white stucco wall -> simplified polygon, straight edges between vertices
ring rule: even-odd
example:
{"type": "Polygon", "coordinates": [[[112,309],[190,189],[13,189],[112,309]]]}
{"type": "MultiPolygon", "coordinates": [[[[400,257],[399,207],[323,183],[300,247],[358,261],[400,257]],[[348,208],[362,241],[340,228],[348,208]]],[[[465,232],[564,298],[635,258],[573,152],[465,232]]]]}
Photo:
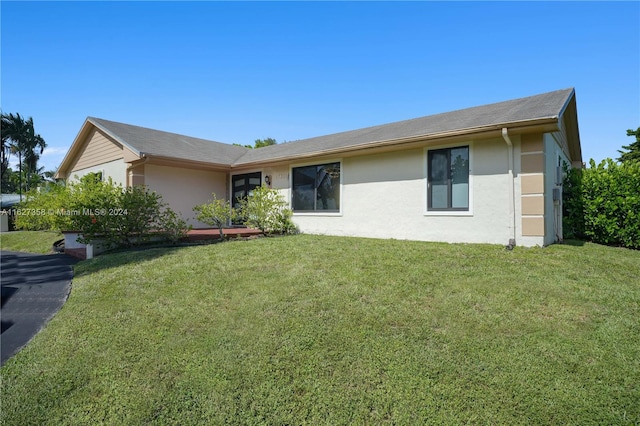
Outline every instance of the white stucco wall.
{"type": "Polygon", "coordinates": [[[562,186],[557,183],[557,174],[558,160],[560,157],[562,163],[570,164],[569,160],[552,134],[544,134],[543,138],[545,157],[545,239],[545,245],[551,244],[563,238],[562,227],[562,199],[554,203],[553,198],[553,189],[558,188],[562,191],[562,186]]]}
{"type": "MultiPolygon", "coordinates": [[[[507,244],[509,239],[509,217],[508,213],[509,183],[507,175],[507,146],[501,138],[470,143],[470,183],[471,189],[470,212],[435,213],[426,211],[426,150],[418,149],[341,159],[342,184],[340,213],[324,214],[318,213],[294,214],[294,221],[304,233],[451,242],[467,242],[507,244]]],[[[273,169],[273,175],[282,177],[287,176],[286,189],[281,178],[274,187],[281,189],[290,201],[290,169],[273,169]]],[[[466,145],[468,143],[458,143],[450,147],[466,145]]],[[[327,162],[323,159],[316,164],[327,162]]],[[[336,158],[327,161],[341,160],[336,158]]],[[[291,164],[296,167],[302,164],[291,164]]]]}
{"type": "Polygon", "coordinates": [[[196,220],[192,208],[196,205],[209,201],[212,197],[212,193],[216,193],[217,198],[222,199],[226,198],[226,173],[202,170],[195,170],[182,168],[145,164],[145,185],[150,189],[162,195],[164,202],[168,203],[173,210],[180,213],[185,220],[195,228],[206,228],[210,226],[196,220]]]}
{"type": "Polygon", "coordinates": [[[94,166],[79,170],[75,170],[71,172],[68,181],[72,182],[76,181],[86,174],[91,173],[102,172],[105,182],[110,176],[115,184],[119,184],[126,187],[126,164],[123,159],[116,160],[94,166]]]}

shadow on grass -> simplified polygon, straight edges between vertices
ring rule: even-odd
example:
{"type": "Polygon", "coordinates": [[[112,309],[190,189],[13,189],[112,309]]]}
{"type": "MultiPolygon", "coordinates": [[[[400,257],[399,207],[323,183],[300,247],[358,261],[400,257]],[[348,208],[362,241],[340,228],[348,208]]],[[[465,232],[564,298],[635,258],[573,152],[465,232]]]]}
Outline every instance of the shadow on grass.
{"type": "Polygon", "coordinates": [[[107,269],[120,267],[129,264],[139,263],[148,261],[165,256],[169,255],[185,247],[183,246],[164,246],[160,247],[139,247],[128,249],[118,249],[104,253],[92,259],[83,261],[77,264],[74,268],[74,276],[78,277],[107,269]]]}
{"type": "Polygon", "coordinates": [[[586,243],[585,241],[572,239],[567,239],[569,240],[565,240],[560,244],[564,245],[576,247],[581,247],[585,245],[586,243]]]}
{"type": "Polygon", "coordinates": [[[234,241],[242,241],[256,238],[256,236],[251,237],[217,239],[211,239],[180,242],[176,244],[150,243],[128,248],[118,248],[109,250],[99,255],[92,259],[83,261],[74,267],[74,276],[80,276],[106,269],[122,266],[127,264],[143,262],[167,255],[188,247],[226,243],[234,241]]]}

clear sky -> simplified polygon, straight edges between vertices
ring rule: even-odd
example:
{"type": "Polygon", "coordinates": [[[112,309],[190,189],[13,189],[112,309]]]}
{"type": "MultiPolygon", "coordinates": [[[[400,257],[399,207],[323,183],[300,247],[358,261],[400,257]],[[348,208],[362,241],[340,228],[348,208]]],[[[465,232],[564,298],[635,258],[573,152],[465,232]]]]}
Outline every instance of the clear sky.
{"type": "Polygon", "coordinates": [[[575,86],[584,161],[618,157],[617,149],[632,142],[625,129],[640,127],[640,2],[276,2],[1,2],[1,110],[34,117],[35,127],[49,145],[40,163],[47,169],[56,169],[88,115],[228,143],[252,144],[255,139],[271,137],[281,142],[323,135],[521,97],[575,86]]]}

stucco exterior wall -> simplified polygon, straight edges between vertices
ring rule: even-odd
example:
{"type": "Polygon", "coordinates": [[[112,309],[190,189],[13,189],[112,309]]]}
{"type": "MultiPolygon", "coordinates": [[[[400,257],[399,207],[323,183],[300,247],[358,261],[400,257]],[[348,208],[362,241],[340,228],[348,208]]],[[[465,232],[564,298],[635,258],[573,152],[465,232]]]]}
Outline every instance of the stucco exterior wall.
{"type": "Polygon", "coordinates": [[[226,173],[201,170],[196,170],[174,167],[146,164],[144,170],[144,182],[149,189],[157,192],[162,195],[164,202],[168,203],[173,210],[180,213],[185,220],[195,228],[206,228],[211,226],[200,222],[195,219],[195,214],[192,209],[195,205],[204,203],[212,198],[212,193],[215,193],[217,198],[224,199],[226,195],[226,173]]]}
{"type": "Polygon", "coordinates": [[[110,177],[115,184],[120,184],[124,187],[127,181],[126,176],[126,170],[127,166],[123,159],[118,159],[71,172],[67,181],[72,182],[76,181],[83,176],[90,173],[102,172],[105,181],[110,177]]]}
{"type": "MultiPolygon", "coordinates": [[[[470,212],[427,212],[427,192],[426,165],[427,149],[417,149],[341,159],[341,209],[340,213],[294,213],[293,219],[302,232],[318,234],[404,239],[449,242],[469,242],[507,244],[509,239],[509,180],[507,174],[507,146],[501,138],[474,143],[469,141],[470,149],[470,212]]],[[[290,201],[291,191],[278,186],[290,201]]],[[[287,174],[289,187],[291,174],[290,168],[287,174]]],[[[466,145],[468,143],[457,143],[451,147],[466,145]]],[[[284,171],[278,170],[273,173],[284,175],[284,171]]],[[[290,164],[294,168],[300,164],[290,164]]],[[[326,161],[340,160],[333,158],[326,161]]],[[[323,159],[316,164],[323,164],[323,159]]],[[[431,147],[442,148],[446,146],[431,147]]]]}
{"type": "Polygon", "coordinates": [[[561,196],[562,186],[562,174],[558,175],[558,167],[562,168],[563,163],[570,164],[568,158],[561,147],[561,143],[562,139],[560,133],[553,134],[547,133],[544,137],[545,161],[545,200],[545,217],[549,219],[545,223],[545,245],[551,244],[563,238],[562,223],[562,197],[558,200],[554,201],[553,196],[553,189],[558,188],[561,196]]]}

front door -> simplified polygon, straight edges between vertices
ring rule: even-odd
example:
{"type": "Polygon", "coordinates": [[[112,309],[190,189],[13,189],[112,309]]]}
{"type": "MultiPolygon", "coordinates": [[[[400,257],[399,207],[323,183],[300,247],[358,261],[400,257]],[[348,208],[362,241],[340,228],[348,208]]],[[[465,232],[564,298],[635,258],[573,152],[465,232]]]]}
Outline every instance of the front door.
{"type": "Polygon", "coordinates": [[[261,172],[255,172],[253,173],[234,175],[232,177],[232,206],[237,209],[240,205],[240,201],[248,196],[252,190],[261,185],[262,181],[262,176],[261,172]]]}

